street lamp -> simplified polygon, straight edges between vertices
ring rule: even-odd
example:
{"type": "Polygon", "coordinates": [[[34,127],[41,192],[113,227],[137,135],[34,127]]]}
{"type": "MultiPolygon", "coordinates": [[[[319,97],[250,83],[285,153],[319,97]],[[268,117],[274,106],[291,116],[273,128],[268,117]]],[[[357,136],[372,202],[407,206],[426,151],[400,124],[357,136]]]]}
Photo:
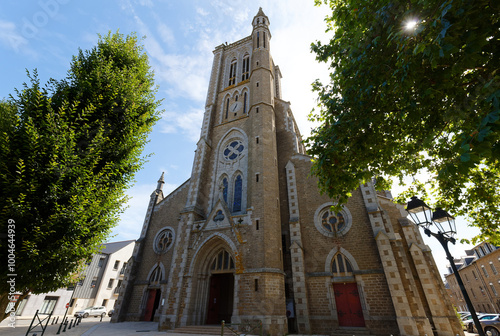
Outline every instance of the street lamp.
{"type": "Polygon", "coordinates": [[[424,232],[428,237],[432,236],[436,238],[443,247],[454,273],[458,284],[468,308],[477,330],[480,336],[485,336],[473,306],[454,262],[454,258],[450,254],[448,246],[448,242],[455,244],[456,227],[454,217],[449,214],[444,210],[440,208],[436,208],[436,211],[432,212],[432,209],[414,195],[407,204],[406,210],[409,214],[411,219],[416,225],[424,228],[424,232]],[[430,228],[436,227],[438,232],[432,232],[430,228]]]}

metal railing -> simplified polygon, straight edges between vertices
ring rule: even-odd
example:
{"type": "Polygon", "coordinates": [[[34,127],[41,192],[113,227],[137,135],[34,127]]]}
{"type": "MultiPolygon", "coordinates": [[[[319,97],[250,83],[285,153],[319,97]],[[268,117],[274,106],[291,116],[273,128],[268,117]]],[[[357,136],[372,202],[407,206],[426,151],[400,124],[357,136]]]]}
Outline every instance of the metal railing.
{"type": "Polygon", "coordinates": [[[39,327],[41,328],[41,336],[43,336],[44,333],[47,327],[51,317],[52,313],[53,312],[51,312],[43,318],[40,317],[41,313],[39,313],[39,310],[37,310],[26,333],[26,336],[27,336],[31,333],[38,332],[35,328],[39,327]],[[35,324],[34,326],[32,325],[35,324]]]}
{"type": "Polygon", "coordinates": [[[262,330],[262,321],[255,322],[235,323],[226,323],[222,319],[221,326],[221,336],[224,336],[224,331],[227,330],[230,332],[229,335],[245,336],[250,334],[255,335],[258,330],[258,335],[261,336],[263,335],[262,330]]]}

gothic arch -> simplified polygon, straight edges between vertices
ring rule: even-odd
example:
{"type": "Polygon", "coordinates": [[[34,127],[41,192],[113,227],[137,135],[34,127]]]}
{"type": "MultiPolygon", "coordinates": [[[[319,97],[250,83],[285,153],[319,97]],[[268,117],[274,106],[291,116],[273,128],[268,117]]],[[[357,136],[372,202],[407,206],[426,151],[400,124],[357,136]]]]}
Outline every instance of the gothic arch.
{"type": "Polygon", "coordinates": [[[149,272],[147,277],[149,284],[152,284],[152,280],[159,283],[163,280],[167,279],[166,278],[165,268],[162,262],[158,262],[152,266],[149,272]],[[159,271],[159,277],[155,274],[159,271]],[[158,281],[153,280],[158,279],[158,281]]]}
{"type": "MultiPolygon", "coordinates": [[[[212,273],[211,266],[216,256],[222,251],[225,251],[232,259],[234,265],[236,266],[236,256],[238,255],[236,246],[232,240],[224,234],[217,232],[207,237],[199,246],[193,255],[187,275],[189,277],[188,286],[189,294],[185,301],[187,306],[186,324],[197,325],[205,324],[208,312],[208,304],[210,292],[210,285],[212,273]]],[[[238,277],[235,273],[235,269],[222,271],[230,276],[233,287],[232,297],[233,317],[237,314],[236,306],[237,298],[237,294],[234,289],[237,288],[238,277]]]]}
{"type": "Polygon", "coordinates": [[[350,263],[354,271],[355,270],[359,270],[359,267],[356,261],[352,255],[346,250],[342,247],[334,247],[329,253],[325,261],[325,272],[331,273],[331,267],[333,260],[333,258],[338,254],[336,253],[341,253],[350,263]]]}
{"type": "Polygon", "coordinates": [[[231,97],[229,93],[227,93],[224,97],[222,101],[220,113],[220,123],[227,119],[227,114],[229,106],[231,99],[231,97]]]}
{"type": "Polygon", "coordinates": [[[214,166],[212,178],[212,184],[210,194],[210,205],[206,213],[210,213],[213,207],[218,200],[220,194],[219,190],[220,184],[224,175],[228,177],[229,186],[227,202],[229,208],[232,209],[234,192],[234,182],[237,172],[241,175],[242,181],[241,210],[236,212],[245,212],[247,205],[247,193],[248,167],[248,138],[245,132],[238,128],[233,127],[222,136],[215,148],[216,159],[214,162],[214,166]],[[229,148],[233,142],[239,144],[233,148],[229,148]],[[235,150],[242,148],[240,151],[235,150]],[[227,155],[224,156],[225,150],[227,155]]]}
{"type": "Polygon", "coordinates": [[[208,260],[211,255],[215,254],[214,250],[219,250],[221,246],[227,245],[228,251],[232,254],[233,258],[237,255],[237,248],[233,241],[229,237],[224,234],[219,232],[215,232],[208,236],[199,246],[193,255],[192,261],[189,268],[189,275],[193,276],[196,265],[203,256],[208,260]],[[200,251],[203,252],[199,258],[200,251]]]}

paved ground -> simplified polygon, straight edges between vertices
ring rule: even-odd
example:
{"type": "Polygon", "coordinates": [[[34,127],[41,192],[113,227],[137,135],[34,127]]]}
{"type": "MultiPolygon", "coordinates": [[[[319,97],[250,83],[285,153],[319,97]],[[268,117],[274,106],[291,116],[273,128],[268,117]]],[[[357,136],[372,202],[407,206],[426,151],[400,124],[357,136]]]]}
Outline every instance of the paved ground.
{"type": "MultiPolygon", "coordinates": [[[[154,322],[133,322],[109,323],[110,317],[105,317],[101,322],[99,318],[90,317],[85,319],[77,326],[60,333],[63,336],[125,336],[140,335],[144,333],[149,336],[191,336],[187,334],[180,334],[161,332],[157,331],[158,324],[154,322]]],[[[32,320],[28,319],[17,319],[15,328],[7,326],[9,321],[5,320],[0,323],[0,336],[25,336],[32,320]]],[[[43,336],[49,336],[56,335],[60,325],[50,323],[43,336]]],[[[28,334],[30,336],[41,336],[41,329],[38,327],[28,334]]],[[[465,332],[465,336],[476,336],[478,335],[465,332]]],[[[60,317],[59,322],[62,320],[60,317]]]]}

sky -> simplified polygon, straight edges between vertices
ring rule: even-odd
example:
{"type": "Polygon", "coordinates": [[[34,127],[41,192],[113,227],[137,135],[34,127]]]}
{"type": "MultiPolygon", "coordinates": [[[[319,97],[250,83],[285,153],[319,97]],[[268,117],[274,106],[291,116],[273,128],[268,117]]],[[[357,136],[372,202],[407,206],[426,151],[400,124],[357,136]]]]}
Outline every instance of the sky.
{"type": "MultiPolygon", "coordinates": [[[[0,99],[7,97],[29,80],[25,71],[36,69],[42,84],[51,78],[61,79],[66,76],[72,58],[78,51],[92,48],[98,42],[98,34],[105,35],[110,31],[128,34],[134,32],[141,37],[158,85],[157,99],[163,99],[161,120],[156,124],[144,152],[151,155],[141,171],[136,174],[136,183],[127,190],[130,199],[117,227],[113,231],[110,241],[126,240],[139,238],[151,193],[155,190],[160,174],[165,173],[164,195],[168,194],[190,177],[196,143],[199,137],[206,96],[215,47],[225,42],[232,43],[251,34],[251,22],[261,6],[270,21],[271,39],[271,55],[283,74],[282,85],[283,98],[290,101],[295,118],[304,138],[308,136],[313,125],[309,122],[307,116],[315,106],[316,99],[311,89],[312,82],[318,78],[325,82],[328,78],[328,70],[325,64],[318,64],[310,50],[311,43],[317,40],[325,41],[332,35],[326,31],[324,19],[328,12],[327,6],[316,7],[313,0],[257,0],[251,1],[233,0],[61,0],[0,1],[0,99]]],[[[423,237],[431,247],[441,274],[447,263],[442,247],[432,238],[423,237]]],[[[466,224],[462,219],[459,223],[459,238],[469,238],[476,231],[465,229],[466,224]]],[[[458,244],[450,248],[455,258],[464,255],[464,250],[472,247],[458,244]]]]}

